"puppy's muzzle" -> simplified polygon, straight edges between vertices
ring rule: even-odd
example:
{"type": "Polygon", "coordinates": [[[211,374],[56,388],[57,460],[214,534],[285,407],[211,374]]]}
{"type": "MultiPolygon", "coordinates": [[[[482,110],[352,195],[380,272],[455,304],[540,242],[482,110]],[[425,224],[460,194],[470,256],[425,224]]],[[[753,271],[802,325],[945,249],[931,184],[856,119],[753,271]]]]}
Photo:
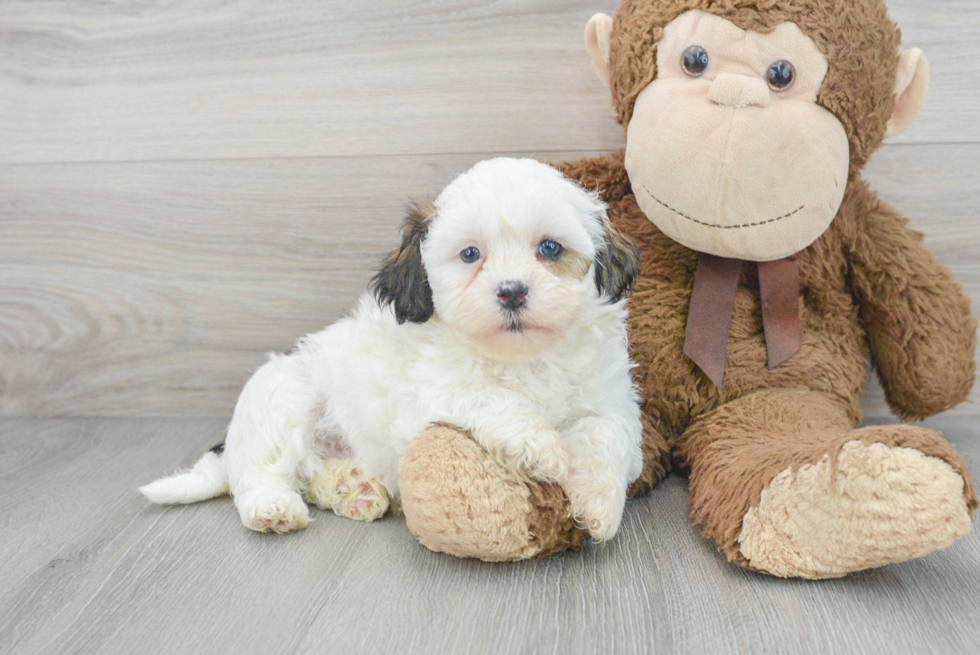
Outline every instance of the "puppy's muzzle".
{"type": "Polygon", "coordinates": [[[524,307],[527,301],[528,287],[521,282],[517,282],[507,281],[498,286],[497,291],[498,302],[506,309],[512,311],[516,311],[524,307]]]}

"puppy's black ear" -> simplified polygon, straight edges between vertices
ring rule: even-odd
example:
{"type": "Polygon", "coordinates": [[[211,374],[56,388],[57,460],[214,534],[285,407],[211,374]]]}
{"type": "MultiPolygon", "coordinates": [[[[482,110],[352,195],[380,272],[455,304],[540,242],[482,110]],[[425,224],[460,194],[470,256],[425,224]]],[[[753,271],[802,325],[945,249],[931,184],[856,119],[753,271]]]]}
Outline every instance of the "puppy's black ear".
{"type": "Polygon", "coordinates": [[[635,278],[639,275],[640,253],[635,243],[610,225],[609,220],[603,220],[605,240],[595,259],[595,283],[600,295],[604,295],[612,302],[618,301],[628,292],[632,290],[635,278]]]}
{"type": "Polygon", "coordinates": [[[399,325],[406,322],[424,323],[431,317],[434,311],[432,293],[421,258],[421,246],[427,232],[434,209],[431,204],[416,203],[411,205],[402,227],[402,241],[400,247],[388,255],[377,274],[372,278],[371,285],[378,303],[382,306],[392,305],[399,325]]]}

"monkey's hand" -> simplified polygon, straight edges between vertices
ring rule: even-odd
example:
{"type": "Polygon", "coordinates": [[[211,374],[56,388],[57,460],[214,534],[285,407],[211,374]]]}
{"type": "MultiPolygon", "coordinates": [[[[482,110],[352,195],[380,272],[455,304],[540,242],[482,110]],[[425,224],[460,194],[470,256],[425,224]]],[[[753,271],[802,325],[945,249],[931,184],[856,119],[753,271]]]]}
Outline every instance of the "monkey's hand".
{"type": "Polygon", "coordinates": [[[975,376],[974,352],[977,323],[970,313],[970,302],[949,271],[922,246],[922,235],[907,226],[907,220],[865,187],[857,203],[858,207],[849,240],[850,260],[852,264],[852,290],[860,304],[860,318],[867,334],[872,356],[889,405],[903,419],[916,420],[944,411],[965,400],[972,389],[975,376]]]}

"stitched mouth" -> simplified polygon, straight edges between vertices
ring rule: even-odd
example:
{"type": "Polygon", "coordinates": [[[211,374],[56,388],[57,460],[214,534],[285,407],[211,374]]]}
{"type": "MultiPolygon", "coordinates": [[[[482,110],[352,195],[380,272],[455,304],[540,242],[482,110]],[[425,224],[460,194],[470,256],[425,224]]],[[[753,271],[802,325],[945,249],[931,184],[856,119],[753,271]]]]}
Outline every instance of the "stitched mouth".
{"type": "Polygon", "coordinates": [[[745,228],[764,225],[780,221],[790,217],[803,210],[806,205],[802,205],[798,208],[788,213],[778,217],[762,221],[735,225],[723,225],[710,223],[696,219],[681,212],[667,204],[654,195],[645,185],[641,185],[643,189],[654,201],[675,214],[687,220],[700,225],[713,228],[728,229],[745,228]]]}

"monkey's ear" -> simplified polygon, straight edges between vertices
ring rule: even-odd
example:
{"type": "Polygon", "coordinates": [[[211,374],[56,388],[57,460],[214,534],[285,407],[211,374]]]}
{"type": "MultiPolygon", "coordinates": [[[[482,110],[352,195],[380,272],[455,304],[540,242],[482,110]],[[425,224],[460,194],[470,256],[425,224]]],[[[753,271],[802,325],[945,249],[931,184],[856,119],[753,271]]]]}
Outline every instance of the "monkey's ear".
{"type": "Polygon", "coordinates": [[[919,48],[913,48],[904,52],[900,55],[896,77],[894,92],[896,98],[893,112],[886,126],[885,138],[897,135],[906,129],[921,109],[927,94],[929,79],[929,64],[924,54],[919,48]]]}
{"type": "Polygon", "coordinates": [[[401,246],[388,255],[377,274],[371,279],[371,287],[379,304],[383,306],[392,305],[397,321],[400,325],[405,322],[424,323],[433,315],[434,309],[432,293],[422,261],[421,248],[435,209],[429,204],[415,204],[410,207],[402,228],[401,246]]]}
{"type": "Polygon", "coordinates": [[[610,85],[609,76],[610,37],[613,26],[613,17],[599,13],[592,16],[586,25],[585,36],[586,45],[594,67],[599,76],[608,89],[610,85]]]}
{"type": "Polygon", "coordinates": [[[640,258],[639,250],[634,242],[611,226],[608,220],[604,220],[605,242],[596,255],[594,266],[595,270],[595,283],[599,294],[607,297],[610,302],[618,301],[628,292],[632,290],[635,279],[639,274],[640,258]]]}

